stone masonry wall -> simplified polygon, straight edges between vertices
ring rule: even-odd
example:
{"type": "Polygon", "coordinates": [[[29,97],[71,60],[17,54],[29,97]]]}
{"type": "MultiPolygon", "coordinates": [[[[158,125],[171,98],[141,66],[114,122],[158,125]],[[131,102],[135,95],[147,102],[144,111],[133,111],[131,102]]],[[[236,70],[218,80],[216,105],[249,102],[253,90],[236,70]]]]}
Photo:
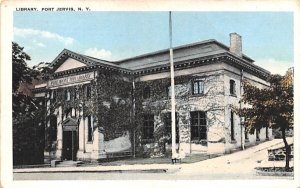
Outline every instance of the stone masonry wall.
{"type": "MultiPolygon", "coordinates": [[[[186,155],[193,153],[205,152],[218,153],[224,153],[224,142],[225,138],[224,131],[224,80],[223,71],[217,71],[209,73],[200,73],[182,77],[175,77],[176,112],[178,113],[179,135],[179,150],[181,154],[186,155]],[[205,111],[207,118],[207,147],[196,141],[191,141],[190,124],[190,111],[205,111]],[[204,95],[192,95],[192,84],[194,79],[200,79],[204,81],[204,95]]],[[[147,100],[142,100],[143,111],[149,113],[155,113],[155,118],[154,125],[155,129],[154,131],[158,130],[160,126],[165,126],[161,114],[168,112],[171,112],[171,107],[168,98],[168,93],[161,89],[168,87],[169,83],[169,79],[161,80],[155,80],[144,82],[139,82],[137,85],[137,90],[141,90],[146,85],[151,86],[152,91],[151,98],[147,100]]],[[[151,148],[157,145],[158,140],[152,140],[148,145],[146,148],[151,148]]],[[[167,144],[167,149],[170,148],[167,144]]],[[[155,153],[161,153],[156,151],[155,153]]]]}

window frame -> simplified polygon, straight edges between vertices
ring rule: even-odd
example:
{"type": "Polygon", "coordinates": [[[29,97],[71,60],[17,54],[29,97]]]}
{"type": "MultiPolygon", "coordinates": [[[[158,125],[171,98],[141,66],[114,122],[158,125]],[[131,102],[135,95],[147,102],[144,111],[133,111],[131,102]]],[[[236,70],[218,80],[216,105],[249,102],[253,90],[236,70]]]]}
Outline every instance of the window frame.
{"type": "Polygon", "coordinates": [[[229,83],[230,85],[229,90],[229,94],[232,96],[236,96],[236,81],[232,79],[230,79],[229,83]]]}
{"type": "Polygon", "coordinates": [[[205,86],[204,84],[204,80],[202,79],[196,79],[192,81],[192,95],[204,95],[205,86]],[[195,93],[195,84],[197,84],[197,93],[195,93]]]}
{"type": "Polygon", "coordinates": [[[86,85],[86,90],[85,88],[86,92],[86,98],[89,99],[91,98],[92,94],[92,90],[91,85],[86,85]]]}
{"type": "Polygon", "coordinates": [[[201,144],[206,145],[207,145],[207,112],[205,111],[191,111],[190,114],[190,132],[191,136],[190,137],[191,141],[199,141],[201,144]],[[197,136],[193,135],[195,131],[196,132],[197,132],[197,136]],[[202,135],[205,134],[204,138],[202,138],[202,135]],[[205,122],[205,124],[204,124],[200,122],[205,122]],[[196,131],[192,130],[192,129],[196,129],[196,131]],[[205,132],[201,130],[204,129],[205,131],[205,132]],[[196,122],[193,121],[197,120],[196,121],[196,122]]]}
{"type": "Polygon", "coordinates": [[[80,98],[79,91],[78,87],[77,89],[76,87],[74,90],[74,99],[76,100],[80,98]]]}
{"type": "Polygon", "coordinates": [[[71,100],[70,91],[69,89],[66,89],[64,93],[65,95],[65,99],[66,101],[70,101],[71,100]]]}
{"type": "Polygon", "coordinates": [[[150,86],[146,86],[143,88],[143,92],[142,95],[143,99],[149,99],[151,96],[151,90],[150,86]]]}

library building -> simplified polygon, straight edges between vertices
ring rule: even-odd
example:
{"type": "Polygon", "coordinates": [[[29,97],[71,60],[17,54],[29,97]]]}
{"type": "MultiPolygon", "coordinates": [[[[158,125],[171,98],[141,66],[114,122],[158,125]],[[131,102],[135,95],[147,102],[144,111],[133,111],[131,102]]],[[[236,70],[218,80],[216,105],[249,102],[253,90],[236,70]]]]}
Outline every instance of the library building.
{"type": "MultiPolygon", "coordinates": [[[[52,61],[52,72],[44,83],[35,86],[34,93],[35,97],[42,98],[45,102],[46,107],[45,122],[45,149],[51,153],[53,159],[66,160],[97,161],[110,158],[137,156],[144,157],[171,156],[171,92],[170,59],[169,48],[117,61],[108,61],[88,56],[65,49],[52,61]]],[[[256,130],[254,134],[246,133],[243,118],[238,116],[233,109],[242,108],[245,104],[239,102],[243,93],[242,80],[246,80],[250,83],[260,88],[270,87],[267,81],[270,72],[256,65],[253,59],[242,53],[242,37],[236,33],[230,33],[229,38],[229,46],[212,39],[179,46],[173,48],[174,56],[175,103],[176,125],[176,150],[182,158],[196,154],[220,155],[254,145],[272,138],[272,130],[267,128],[256,130]]]]}

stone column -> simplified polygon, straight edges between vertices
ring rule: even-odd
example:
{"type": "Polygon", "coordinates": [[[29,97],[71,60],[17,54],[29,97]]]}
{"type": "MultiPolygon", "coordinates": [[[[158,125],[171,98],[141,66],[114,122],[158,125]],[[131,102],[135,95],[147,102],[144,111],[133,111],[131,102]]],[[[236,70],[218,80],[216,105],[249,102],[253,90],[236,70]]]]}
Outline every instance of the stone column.
{"type": "Polygon", "coordinates": [[[84,159],[84,152],[85,152],[84,148],[85,140],[84,141],[85,137],[85,126],[84,121],[82,116],[80,119],[78,131],[79,136],[78,140],[79,144],[79,148],[77,154],[77,158],[80,159],[84,159]]]}
{"type": "Polygon", "coordinates": [[[207,126],[207,152],[210,154],[221,154],[225,153],[225,133],[226,129],[224,128],[225,120],[224,114],[224,110],[217,110],[213,111],[208,111],[207,113],[207,117],[208,121],[207,126]]]}
{"type": "Polygon", "coordinates": [[[98,134],[98,139],[99,145],[98,143],[99,153],[99,159],[106,158],[106,155],[104,141],[104,129],[101,127],[99,127],[98,132],[99,136],[98,134]]]}
{"type": "Polygon", "coordinates": [[[179,119],[178,125],[179,123],[179,132],[180,140],[179,138],[180,143],[179,153],[183,159],[185,155],[190,155],[191,153],[190,136],[190,128],[189,117],[190,119],[189,111],[185,108],[184,110],[180,110],[178,113],[179,119]]]}
{"type": "Polygon", "coordinates": [[[93,147],[91,157],[93,160],[97,160],[99,156],[98,157],[99,150],[99,146],[98,148],[99,143],[98,139],[99,135],[98,130],[98,126],[93,132],[93,147]]]}
{"type": "Polygon", "coordinates": [[[57,146],[56,157],[57,159],[61,159],[62,157],[62,151],[63,147],[62,149],[63,134],[62,121],[61,117],[62,111],[62,107],[59,107],[58,112],[57,120],[58,124],[57,131],[57,146]]]}
{"type": "Polygon", "coordinates": [[[97,127],[94,131],[94,132],[93,149],[91,157],[94,160],[103,159],[101,158],[106,158],[106,155],[104,145],[104,139],[103,128],[101,127],[97,127]]]}

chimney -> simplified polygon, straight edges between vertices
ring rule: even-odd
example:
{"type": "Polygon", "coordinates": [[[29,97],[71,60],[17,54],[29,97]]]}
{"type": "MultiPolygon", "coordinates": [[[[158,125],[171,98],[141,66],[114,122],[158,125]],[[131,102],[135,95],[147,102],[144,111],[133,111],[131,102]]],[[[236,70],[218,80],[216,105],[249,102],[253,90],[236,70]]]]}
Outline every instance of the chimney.
{"type": "Polygon", "coordinates": [[[239,57],[242,57],[242,38],[239,34],[235,33],[230,33],[230,49],[229,51],[239,57]]]}

